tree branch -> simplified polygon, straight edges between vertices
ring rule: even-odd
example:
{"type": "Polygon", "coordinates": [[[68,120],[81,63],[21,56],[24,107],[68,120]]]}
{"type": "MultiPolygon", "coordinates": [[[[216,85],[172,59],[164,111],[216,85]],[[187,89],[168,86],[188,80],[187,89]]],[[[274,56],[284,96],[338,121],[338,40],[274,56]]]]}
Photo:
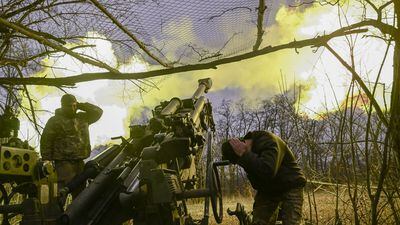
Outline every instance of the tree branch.
{"type": "Polygon", "coordinates": [[[161,65],[165,67],[171,67],[171,66],[163,62],[148,50],[142,41],[141,41],[134,35],[124,26],[109,12],[105,9],[103,5],[102,5],[96,0],[90,0],[93,4],[111,20],[114,24],[126,34],[150,57],[161,65]]]}
{"type": "Polygon", "coordinates": [[[238,6],[240,7],[236,7],[228,9],[223,11],[219,14],[211,16],[212,17],[205,18],[201,18],[197,21],[207,20],[207,22],[209,22],[216,18],[221,17],[226,13],[229,12],[233,12],[235,10],[242,9],[246,9],[250,11],[251,13],[252,9],[251,8],[242,6],[238,6]]]}
{"type": "Polygon", "coordinates": [[[0,17],[0,24],[1,24],[10,28],[22,34],[26,35],[42,44],[50,47],[57,50],[62,51],[71,56],[81,61],[81,62],[90,64],[117,74],[119,73],[119,71],[102,62],[98,61],[97,61],[83,57],[78,53],[74,52],[63,46],[55,44],[55,43],[49,41],[45,38],[35,33],[30,32],[23,27],[14,23],[12,23],[0,17]]]}
{"type": "Polygon", "coordinates": [[[43,0],[38,0],[24,7],[18,9],[12,12],[8,13],[5,16],[4,14],[4,18],[9,18],[14,16],[20,13],[33,8],[42,3],[43,2],[45,1],[43,0]]]}
{"type": "MultiPolygon", "coordinates": [[[[31,113],[32,115],[32,119],[35,129],[38,134],[40,134],[40,132],[36,118],[36,116],[35,109],[33,105],[33,101],[28,90],[28,89],[26,85],[23,85],[24,90],[26,94],[29,104],[31,113]]],[[[15,66],[15,68],[17,71],[18,74],[22,79],[23,75],[23,74],[21,70],[18,66],[15,66]]]]}
{"type": "Polygon", "coordinates": [[[349,65],[340,55],[327,44],[323,46],[326,47],[339,61],[349,72],[351,72],[353,79],[355,79],[360,86],[371,102],[376,111],[378,116],[385,126],[388,127],[388,123],[387,119],[381,109],[376,100],[366,85],[362,80],[360,76],[354,69],[354,68],[349,65]]]}
{"type": "Polygon", "coordinates": [[[389,1],[380,6],[378,10],[382,11],[382,10],[393,3],[395,2],[392,0],[389,1]]]}
{"type": "Polygon", "coordinates": [[[262,41],[262,37],[264,33],[263,26],[264,17],[264,13],[266,9],[265,2],[265,0],[259,0],[258,12],[257,25],[257,39],[255,44],[253,47],[253,51],[258,50],[260,46],[262,41]]]}
{"type": "Polygon", "coordinates": [[[384,34],[386,34],[391,35],[394,39],[399,40],[400,40],[400,31],[396,28],[395,27],[384,23],[377,20],[369,19],[362,21],[342,28],[334,32],[344,32],[342,31],[350,30],[363,27],[370,26],[374,27],[378,29],[384,34]]]}
{"type": "MultiPolygon", "coordinates": [[[[15,65],[26,66],[28,62],[29,62],[38,58],[48,55],[60,52],[61,51],[55,50],[53,51],[45,51],[40,53],[36,55],[30,56],[29,58],[17,59],[12,59],[6,58],[0,59],[0,66],[7,65],[15,65]]],[[[93,47],[97,47],[94,45],[79,45],[81,46],[76,46],[68,49],[71,50],[71,51],[77,49],[82,48],[93,47]]]]}
{"type": "Polygon", "coordinates": [[[267,54],[285,49],[297,49],[309,46],[314,47],[319,47],[324,45],[330,40],[334,38],[352,34],[367,32],[367,29],[360,29],[358,30],[353,30],[349,31],[345,30],[340,32],[336,31],[328,35],[319,36],[314,38],[296,41],[276,46],[268,46],[259,50],[227,58],[220,59],[209,63],[189,65],[166,69],[156,70],[144,72],[132,73],[116,73],[112,72],[96,73],[87,73],[68,77],[56,78],[35,77],[25,78],[0,78],[0,84],[9,85],[36,85],[59,86],[72,86],[77,83],[95,80],[104,79],[117,80],[140,79],[184,72],[209,69],[215,69],[220,65],[236,62],[267,54]]]}

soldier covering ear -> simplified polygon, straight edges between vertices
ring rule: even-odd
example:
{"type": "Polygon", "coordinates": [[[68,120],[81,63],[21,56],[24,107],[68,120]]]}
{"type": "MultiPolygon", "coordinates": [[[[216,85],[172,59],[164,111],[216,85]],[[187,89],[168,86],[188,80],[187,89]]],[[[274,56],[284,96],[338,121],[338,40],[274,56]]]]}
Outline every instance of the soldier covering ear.
{"type": "Polygon", "coordinates": [[[253,207],[253,219],[252,224],[270,224],[268,223],[277,219],[273,217],[280,204],[281,209],[283,224],[301,224],[303,197],[303,189],[306,183],[304,175],[297,163],[293,153],[282,139],[273,133],[266,131],[254,131],[249,133],[240,140],[235,137],[222,144],[222,151],[223,159],[227,159],[233,163],[240,165],[246,172],[249,180],[253,188],[257,190],[253,207]]]}
{"type": "MultiPolygon", "coordinates": [[[[49,119],[43,131],[40,142],[40,148],[42,159],[47,160],[54,161],[58,179],[58,188],[60,190],[76,175],[82,172],[84,167],[84,160],[90,156],[91,149],[89,137],[89,125],[100,119],[103,111],[98,107],[89,103],[78,103],[74,95],[66,94],[61,97],[61,107],[55,111],[55,115],[49,119]],[[78,108],[82,111],[77,112],[78,108]]],[[[85,187],[81,187],[80,189],[72,192],[73,198],[85,187]]]]}

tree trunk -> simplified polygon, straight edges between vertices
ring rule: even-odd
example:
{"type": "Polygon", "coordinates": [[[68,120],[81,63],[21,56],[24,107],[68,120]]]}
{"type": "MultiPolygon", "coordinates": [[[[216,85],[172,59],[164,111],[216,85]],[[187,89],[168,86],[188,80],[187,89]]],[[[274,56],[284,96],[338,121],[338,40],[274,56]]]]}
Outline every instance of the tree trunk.
{"type": "MultiPolygon", "coordinates": [[[[400,39],[395,39],[394,53],[393,64],[393,83],[391,95],[390,115],[390,119],[391,139],[391,144],[395,153],[397,157],[397,162],[399,166],[400,164],[400,39]]],[[[395,1],[393,2],[395,9],[395,15],[397,23],[396,28],[399,29],[400,25],[399,19],[400,19],[400,1],[395,1]]],[[[400,171],[400,166],[398,167],[399,173],[400,171]]]]}

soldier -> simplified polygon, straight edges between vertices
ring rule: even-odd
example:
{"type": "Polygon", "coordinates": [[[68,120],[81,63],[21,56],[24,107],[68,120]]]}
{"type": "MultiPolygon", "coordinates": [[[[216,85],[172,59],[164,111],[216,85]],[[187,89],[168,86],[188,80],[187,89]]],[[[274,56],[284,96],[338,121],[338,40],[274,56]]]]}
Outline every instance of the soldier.
{"type": "Polygon", "coordinates": [[[295,160],[295,156],[282,139],[270,132],[264,131],[254,131],[248,133],[243,139],[233,138],[222,144],[222,149],[223,159],[227,159],[233,163],[243,167],[252,186],[257,192],[253,206],[253,217],[252,224],[257,225],[275,224],[276,220],[277,210],[281,206],[281,211],[282,221],[284,225],[296,225],[301,223],[303,199],[303,189],[306,183],[306,180],[302,171],[295,160]]]}
{"type": "Polygon", "coordinates": [[[20,123],[18,119],[14,114],[12,108],[9,106],[5,106],[3,115],[0,115],[0,136],[1,142],[0,144],[4,144],[8,142],[10,138],[17,138],[20,125],[20,123]]]}
{"type": "MultiPolygon", "coordinates": [[[[84,161],[82,161],[90,156],[91,148],[89,138],[89,131],[88,126],[98,120],[101,116],[103,111],[98,107],[89,103],[79,103],[73,95],[69,94],[64,94],[61,99],[61,107],[55,111],[55,115],[49,119],[43,131],[40,142],[40,148],[42,159],[54,161],[55,166],[58,178],[58,190],[60,190],[76,175],[82,172],[84,167],[84,161]],[[84,112],[77,112],[78,109],[84,112]]],[[[73,199],[81,192],[84,187],[81,188],[72,192],[73,199]]]]}

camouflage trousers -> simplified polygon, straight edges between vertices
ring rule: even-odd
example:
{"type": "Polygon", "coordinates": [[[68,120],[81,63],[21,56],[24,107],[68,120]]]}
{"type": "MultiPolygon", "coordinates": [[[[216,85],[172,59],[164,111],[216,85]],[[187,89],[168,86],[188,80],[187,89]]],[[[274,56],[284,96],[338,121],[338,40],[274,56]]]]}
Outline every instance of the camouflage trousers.
{"type": "Polygon", "coordinates": [[[262,193],[257,193],[255,197],[255,201],[253,205],[253,225],[275,225],[279,212],[283,225],[297,225],[301,224],[302,220],[303,191],[303,188],[297,188],[289,191],[282,196],[276,198],[263,195],[262,193]]]}
{"type": "MultiPolygon", "coordinates": [[[[63,188],[78,174],[82,172],[83,172],[84,166],[84,161],[82,160],[59,160],[55,161],[55,167],[57,175],[58,181],[58,191],[59,191],[63,188]]],[[[71,195],[74,199],[84,188],[84,186],[80,187],[76,190],[72,191],[71,195]]]]}

